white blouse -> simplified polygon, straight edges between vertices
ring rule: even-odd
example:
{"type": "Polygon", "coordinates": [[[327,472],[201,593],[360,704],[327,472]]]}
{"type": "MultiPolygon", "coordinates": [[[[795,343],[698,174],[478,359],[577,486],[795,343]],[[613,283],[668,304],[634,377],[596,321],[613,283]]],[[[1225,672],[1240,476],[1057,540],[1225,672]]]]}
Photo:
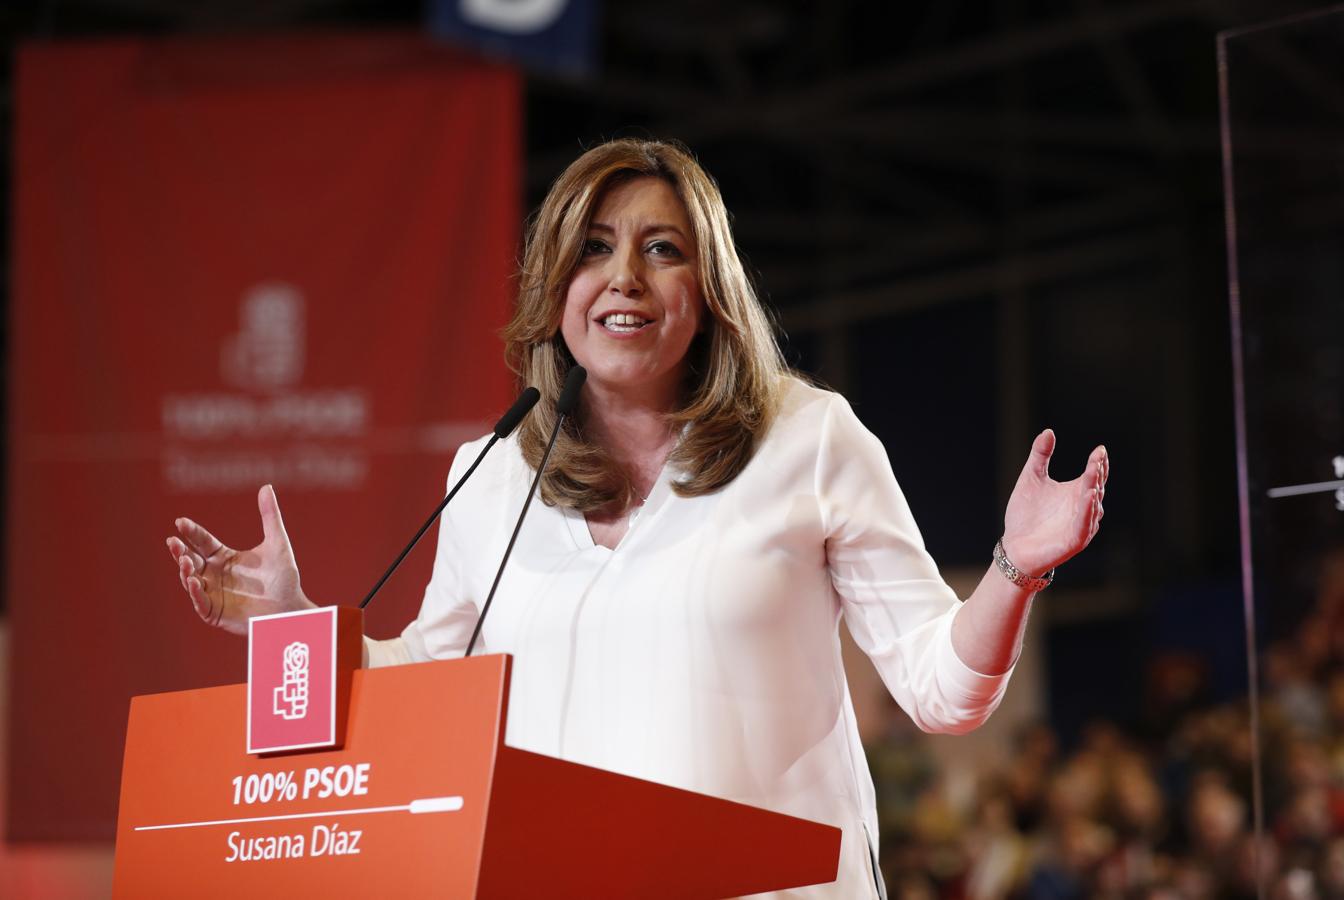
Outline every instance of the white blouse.
{"type": "MultiPolygon", "coordinates": [[[[669,464],[614,551],[594,543],[581,513],[533,502],[475,652],[508,652],[514,656],[507,745],[826,823],[843,829],[839,876],[834,883],[770,895],[802,898],[874,896],[877,821],[873,789],[842,668],[838,624],[841,616],[901,707],[926,731],[963,733],[982,723],[1000,702],[1009,675],[983,676],[965,666],[953,651],[949,629],[959,603],[926,550],[880,441],[861,424],[844,398],[789,378],[779,415],[749,465],[726,488],[707,496],[679,498],[670,487],[680,473],[669,464]]],[[[491,452],[443,515],[434,570],[418,616],[396,640],[368,642],[371,666],[462,656],[533,475],[511,438],[491,452]]],[[[479,440],[460,449],[448,481],[454,483],[483,446],[479,440]]]]}

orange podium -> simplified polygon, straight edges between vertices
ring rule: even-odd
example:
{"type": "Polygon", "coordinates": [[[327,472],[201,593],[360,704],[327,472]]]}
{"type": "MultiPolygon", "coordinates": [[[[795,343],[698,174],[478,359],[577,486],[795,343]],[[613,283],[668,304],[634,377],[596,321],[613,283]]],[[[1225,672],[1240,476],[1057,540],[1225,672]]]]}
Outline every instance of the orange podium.
{"type": "Polygon", "coordinates": [[[719,898],[832,881],[837,873],[841,832],[837,828],[508,747],[504,742],[511,657],[489,656],[353,672],[344,744],[336,750],[257,755],[246,753],[246,684],[133,698],[122,779],[114,880],[114,897],[224,897],[383,896],[467,898],[719,898]]]}

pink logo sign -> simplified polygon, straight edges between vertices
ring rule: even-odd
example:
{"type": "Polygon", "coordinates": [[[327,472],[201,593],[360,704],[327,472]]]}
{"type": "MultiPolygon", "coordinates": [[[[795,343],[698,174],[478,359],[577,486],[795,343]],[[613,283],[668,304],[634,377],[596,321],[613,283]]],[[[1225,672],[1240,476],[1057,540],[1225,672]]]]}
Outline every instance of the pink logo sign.
{"type": "Polygon", "coordinates": [[[336,607],[325,607],[319,609],[257,617],[249,621],[249,662],[247,752],[259,753],[326,747],[337,744],[336,673],[336,607]]]}

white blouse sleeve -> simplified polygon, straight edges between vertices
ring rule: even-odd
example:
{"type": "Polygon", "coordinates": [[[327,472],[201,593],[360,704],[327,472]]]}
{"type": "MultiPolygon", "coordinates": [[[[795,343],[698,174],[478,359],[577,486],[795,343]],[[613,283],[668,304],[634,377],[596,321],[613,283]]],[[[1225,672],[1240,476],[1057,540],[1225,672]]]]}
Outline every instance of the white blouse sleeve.
{"type": "Polygon", "coordinates": [[[851,634],[876,667],[891,695],[924,732],[964,733],[982,724],[1001,700],[1011,672],[989,677],[971,670],[957,656],[951,644],[951,623],[960,602],[942,579],[924,543],[880,441],[861,424],[844,398],[833,394],[824,419],[815,475],[829,571],[851,634]]]}
{"type": "MultiPolygon", "coordinates": [[[[457,537],[457,524],[451,503],[445,510],[438,525],[437,549],[432,573],[418,615],[403,631],[400,637],[382,641],[364,638],[369,667],[374,667],[459,657],[463,655],[477,618],[477,608],[472,598],[467,596],[461,575],[462,555],[457,537]]],[[[460,446],[450,469],[447,485],[450,489],[478,454],[482,440],[460,446]]]]}

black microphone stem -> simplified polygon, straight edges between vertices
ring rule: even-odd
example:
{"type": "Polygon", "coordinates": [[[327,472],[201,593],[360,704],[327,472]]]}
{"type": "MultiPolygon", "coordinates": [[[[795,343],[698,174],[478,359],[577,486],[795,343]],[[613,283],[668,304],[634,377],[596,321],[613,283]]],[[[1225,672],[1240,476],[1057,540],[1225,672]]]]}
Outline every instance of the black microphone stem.
{"type": "Polygon", "coordinates": [[[546,448],[517,522],[511,536],[491,587],[475,627],[464,656],[469,657],[481,632],[483,624],[502,576],[505,566],[515,544],[526,514],[540,481],[566,415],[562,413],[558,415],[546,448]]]}
{"type": "Polygon", "coordinates": [[[547,445],[495,577],[480,613],[464,656],[469,657],[481,633],[484,621],[499,585],[505,566],[510,556],[533,498],[535,494],[564,421],[577,405],[580,391],[586,379],[586,371],[581,365],[572,365],[567,373],[555,407],[557,416],[547,445]]]}
{"type": "Polygon", "coordinates": [[[465,474],[460,478],[416,533],[412,539],[374,586],[359,605],[361,610],[367,606],[380,589],[443,511],[454,496],[480,464],[487,453],[497,441],[508,436],[518,425],[539,399],[539,392],[533,387],[527,387],[494,426],[493,434],[465,474]]]}
{"type": "Polygon", "coordinates": [[[499,439],[498,435],[492,435],[487,443],[467,471],[456,483],[447,495],[436,507],[433,512],[416,533],[410,542],[396,558],[361,602],[359,608],[365,608],[382,586],[398,567],[445,508],[467,479],[481,463],[486,454],[499,439]]]}

